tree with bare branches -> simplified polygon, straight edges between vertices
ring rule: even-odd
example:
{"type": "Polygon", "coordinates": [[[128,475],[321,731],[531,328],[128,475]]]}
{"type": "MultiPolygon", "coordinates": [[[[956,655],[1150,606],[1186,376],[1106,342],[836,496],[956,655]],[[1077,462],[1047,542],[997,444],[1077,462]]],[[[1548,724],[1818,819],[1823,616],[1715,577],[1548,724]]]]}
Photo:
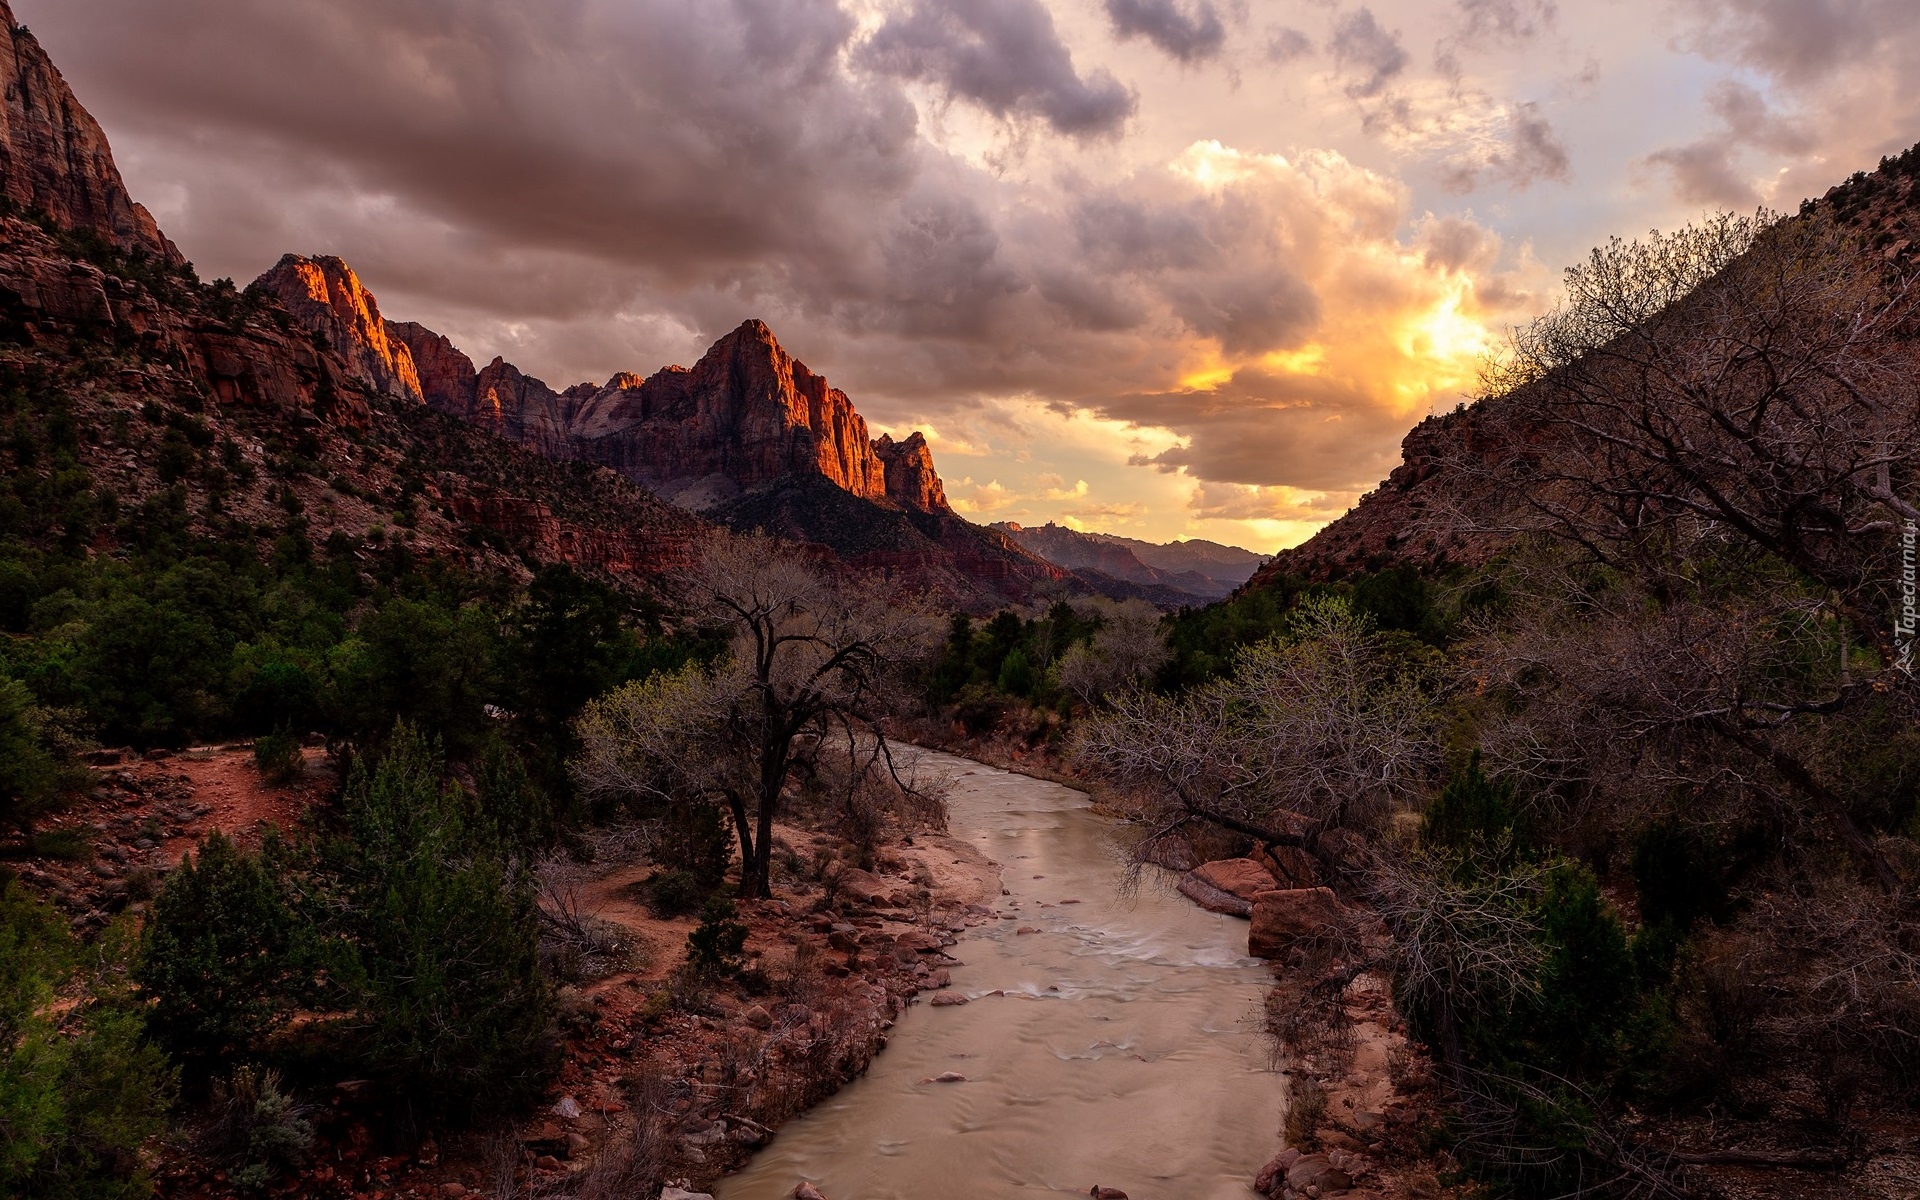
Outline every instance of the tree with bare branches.
{"type": "Polygon", "coordinates": [[[741,856],[740,893],[748,899],[769,894],[774,822],[790,783],[830,776],[854,786],[889,764],[880,721],[901,704],[902,668],[931,651],[938,630],[922,608],[866,580],[834,576],[761,535],[716,539],[683,583],[691,619],[729,632],[730,651],[712,667],[697,664],[626,685],[588,706],[578,725],[582,751],[573,764],[574,776],[586,795],[664,804],[717,803],[731,815],[741,856]]]}
{"type": "Polygon", "coordinates": [[[1143,849],[1200,821],[1270,845],[1308,845],[1319,828],[1375,828],[1397,804],[1413,804],[1431,783],[1439,761],[1436,671],[1430,654],[1385,636],[1339,598],[1306,600],[1295,615],[1289,635],[1247,649],[1230,677],[1174,697],[1125,691],[1080,728],[1072,753],[1081,768],[1114,781],[1136,798],[1136,817],[1149,832],[1143,849]]]}

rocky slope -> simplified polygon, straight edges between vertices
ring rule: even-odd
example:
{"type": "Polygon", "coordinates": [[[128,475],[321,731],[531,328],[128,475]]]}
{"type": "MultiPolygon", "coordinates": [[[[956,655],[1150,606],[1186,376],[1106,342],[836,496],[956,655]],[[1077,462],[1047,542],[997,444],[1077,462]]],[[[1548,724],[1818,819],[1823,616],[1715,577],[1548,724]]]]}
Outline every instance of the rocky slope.
{"type": "Polygon", "coordinates": [[[0,43],[0,193],[15,211],[42,214],[64,229],[94,233],[122,251],[144,253],[174,265],[184,261],[177,249],[159,230],[152,216],[129,196],[100,126],[79,102],[33,35],[16,21],[9,3],[0,0],[0,19],[7,33],[0,43]]]}
{"type": "MultiPolygon", "coordinates": [[[[763,321],[749,320],[715,343],[693,367],[669,366],[645,378],[624,371],[601,385],[586,383],[558,391],[499,358],[480,369],[447,338],[417,323],[387,321],[348,265],[339,259],[288,256],[249,290],[272,298],[349,363],[364,386],[402,399],[410,398],[553,459],[601,463],[679,505],[724,525],[823,546],[852,565],[979,610],[1076,587],[1073,576],[1000,532],[973,525],[952,512],[924,436],[869,438],[866,423],[846,395],[785,351],[763,321]]],[[[1114,590],[1097,579],[1078,583],[1077,590],[1114,590]]]]}
{"type": "MultiPolygon", "coordinates": [[[[105,140],[24,31],[14,31],[7,86],[6,193],[37,196],[36,208],[0,217],[0,379],[53,397],[77,430],[77,462],[103,504],[126,512],[164,506],[198,535],[255,544],[263,555],[288,531],[344,556],[398,543],[412,552],[521,575],[530,563],[567,561],[639,582],[689,561],[710,526],[606,469],[555,463],[423,406],[409,346],[387,339],[376,301],[345,268],[289,259],[275,268],[293,306],[201,282],[128,202],[105,140]],[[20,112],[44,113],[52,106],[62,137],[23,131],[20,112]]],[[[96,549],[110,551],[115,533],[106,525],[88,535],[96,549]]]]}
{"type": "MultiPolygon", "coordinates": [[[[1519,521],[1513,496],[1503,493],[1487,466],[1523,449],[1528,433],[1504,427],[1489,407],[1475,403],[1422,421],[1403,439],[1402,462],[1380,486],[1302,545],[1281,552],[1254,576],[1249,586],[1260,587],[1283,574],[1317,580],[1335,580],[1393,565],[1410,565],[1426,572],[1483,564],[1510,544],[1519,521]]],[[[1882,161],[1876,172],[1860,172],[1802,207],[1803,214],[1838,223],[1880,255],[1911,270],[1920,257],[1920,149],[1920,145],[1882,161]]]]}

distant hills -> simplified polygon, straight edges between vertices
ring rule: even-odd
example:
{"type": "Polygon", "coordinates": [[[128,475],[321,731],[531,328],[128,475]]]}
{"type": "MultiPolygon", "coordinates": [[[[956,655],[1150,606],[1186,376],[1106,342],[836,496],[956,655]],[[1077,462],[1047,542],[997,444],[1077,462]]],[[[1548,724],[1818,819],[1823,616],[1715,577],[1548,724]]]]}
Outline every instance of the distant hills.
{"type": "Polygon", "coordinates": [[[1210,601],[1226,597],[1247,581],[1268,559],[1248,550],[1199,539],[1158,544],[1115,535],[1083,532],[1050,523],[1036,527],[1004,522],[991,526],[1051,563],[1074,572],[1084,582],[1107,581],[1097,589],[1113,595],[1131,585],[1134,594],[1156,602],[1177,604],[1210,601]]]}

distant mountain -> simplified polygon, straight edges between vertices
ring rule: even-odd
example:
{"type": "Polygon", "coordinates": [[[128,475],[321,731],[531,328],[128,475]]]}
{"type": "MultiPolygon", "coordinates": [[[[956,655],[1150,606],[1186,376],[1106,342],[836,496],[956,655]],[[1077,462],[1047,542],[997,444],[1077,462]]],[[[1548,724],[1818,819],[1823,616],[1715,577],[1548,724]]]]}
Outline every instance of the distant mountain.
{"type": "Polygon", "coordinates": [[[1158,603],[1208,601],[1227,597],[1265,563],[1266,557],[1247,550],[1198,539],[1161,544],[1106,534],[1081,532],[1051,523],[1036,528],[1005,521],[992,526],[1042,558],[1074,572],[1104,594],[1116,594],[1114,585],[1096,586],[1098,578],[1134,586],[1131,593],[1158,603]]]}
{"type": "Polygon", "coordinates": [[[550,457],[603,464],[687,510],[741,531],[755,529],[825,547],[844,560],[979,608],[1030,601],[1044,591],[1072,590],[1071,574],[1001,533],[967,522],[951,509],[923,434],[873,439],[848,396],[786,352],[765,323],[750,319],[713,344],[693,367],[669,366],[646,377],[621,372],[602,385],[580,384],[559,392],[498,358],[479,370],[447,338],[418,324],[387,321],[350,266],[338,258],[288,255],[255,283],[349,364],[366,387],[403,400],[417,401],[550,457]]]}

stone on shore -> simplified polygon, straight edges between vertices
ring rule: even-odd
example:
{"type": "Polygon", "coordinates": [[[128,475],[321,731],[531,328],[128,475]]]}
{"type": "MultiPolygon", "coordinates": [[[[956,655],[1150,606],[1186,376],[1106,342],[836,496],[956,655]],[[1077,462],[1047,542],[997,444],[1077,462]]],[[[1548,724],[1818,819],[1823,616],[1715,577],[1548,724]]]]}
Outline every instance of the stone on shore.
{"type": "Polygon", "coordinates": [[[1253,899],[1248,951],[1250,956],[1271,959],[1284,959],[1297,949],[1323,944],[1341,937],[1349,930],[1349,915],[1330,888],[1318,887],[1268,891],[1257,894],[1253,899]]]}

